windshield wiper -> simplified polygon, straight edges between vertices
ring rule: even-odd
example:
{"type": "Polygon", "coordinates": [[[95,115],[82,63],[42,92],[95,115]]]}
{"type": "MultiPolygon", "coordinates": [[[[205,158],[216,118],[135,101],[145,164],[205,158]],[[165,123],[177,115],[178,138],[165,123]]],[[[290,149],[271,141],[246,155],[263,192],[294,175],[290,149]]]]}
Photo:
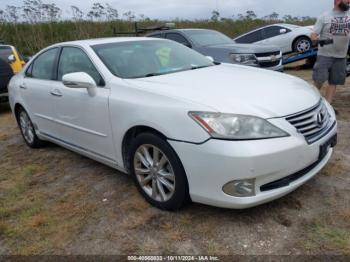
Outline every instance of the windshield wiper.
{"type": "Polygon", "coordinates": [[[150,73],[148,74],[147,74],[143,77],[148,77],[157,76],[165,74],[166,73],[150,73]]]}
{"type": "Polygon", "coordinates": [[[191,70],[194,70],[204,68],[214,66],[212,65],[205,65],[201,66],[193,66],[192,65],[191,70]]]}

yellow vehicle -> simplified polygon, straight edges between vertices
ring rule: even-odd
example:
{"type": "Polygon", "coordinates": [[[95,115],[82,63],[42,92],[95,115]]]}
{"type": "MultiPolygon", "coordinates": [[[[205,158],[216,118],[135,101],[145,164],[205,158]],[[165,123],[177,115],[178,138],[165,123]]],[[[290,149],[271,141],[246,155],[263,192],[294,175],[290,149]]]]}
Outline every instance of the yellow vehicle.
{"type": "Polygon", "coordinates": [[[2,59],[10,64],[15,75],[16,74],[22,69],[26,62],[24,60],[22,56],[17,50],[14,46],[9,45],[5,45],[1,44],[0,47],[0,59],[2,59]]]}

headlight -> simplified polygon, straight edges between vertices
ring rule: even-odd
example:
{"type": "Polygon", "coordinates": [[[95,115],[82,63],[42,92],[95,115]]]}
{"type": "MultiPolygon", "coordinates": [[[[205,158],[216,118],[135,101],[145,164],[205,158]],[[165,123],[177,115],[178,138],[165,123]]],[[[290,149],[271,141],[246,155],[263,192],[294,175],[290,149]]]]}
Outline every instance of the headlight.
{"type": "Polygon", "coordinates": [[[289,134],[268,122],[268,121],[258,117],[242,115],[229,114],[206,112],[189,112],[190,117],[193,119],[209,133],[212,137],[222,139],[243,140],[260,139],[271,138],[284,137],[289,136],[289,134]]]}
{"type": "Polygon", "coordinates": [[[255,55],[253,54],[230,54],[230,56],[233,62],[236,63],[247,65],[257,65],[258,63],[258,62],[255,55]]]}

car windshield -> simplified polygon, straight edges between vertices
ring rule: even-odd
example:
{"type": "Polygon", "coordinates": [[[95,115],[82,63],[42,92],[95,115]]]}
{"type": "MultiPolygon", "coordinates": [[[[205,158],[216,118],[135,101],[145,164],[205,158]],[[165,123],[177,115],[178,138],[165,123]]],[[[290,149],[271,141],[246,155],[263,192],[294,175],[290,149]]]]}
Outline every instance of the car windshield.
{"type": "Polygon", "coordinates": [[[189,38],[198,45],[203,46],[219,45],[226,44],[232,44],[233,42],[234,41],[225,35],[219,32],[211,30],[188,30],[184,32],[189,38]]]}
{"type": "Polygon", "coordinates": [[[185,46],[172,41],[162,40],[149,40],[145,41],[133,41],[102,44],[92,46],[93,49],[110,71],[115,75],[122,78],[136,78],[149,77],[166,74],[212,66],[215,64],[209,60],[209,59],[185,46]]]}

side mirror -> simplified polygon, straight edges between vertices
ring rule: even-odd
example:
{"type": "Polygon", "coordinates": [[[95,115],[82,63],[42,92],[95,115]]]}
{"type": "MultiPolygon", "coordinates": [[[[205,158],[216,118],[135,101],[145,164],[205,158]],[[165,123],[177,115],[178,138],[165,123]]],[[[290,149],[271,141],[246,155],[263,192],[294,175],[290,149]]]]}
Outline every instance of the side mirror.
{"type": "Polygon", "coordinates": [[[281,29],[280,30],[280,34],[286,34],[287,33],[287,29],[283,29],[285,28],[281,29]]]}
{"type": "Polygon", "coordinates": [[[12,54],[8,57],[8,61],[11,62],[11,63],[16,61],[16,59],[14,55],[12,54]]]}
{"type": "Polygon", "coordinates": [[[97,87],[95,82],[93,78],[91,76],[84,72],[77,72],[75,73],[71,73],[63,75],[62,79],[63,83],[66,87],[73,88],[86,88],[90,96],[95,96],[97,87]]]}

